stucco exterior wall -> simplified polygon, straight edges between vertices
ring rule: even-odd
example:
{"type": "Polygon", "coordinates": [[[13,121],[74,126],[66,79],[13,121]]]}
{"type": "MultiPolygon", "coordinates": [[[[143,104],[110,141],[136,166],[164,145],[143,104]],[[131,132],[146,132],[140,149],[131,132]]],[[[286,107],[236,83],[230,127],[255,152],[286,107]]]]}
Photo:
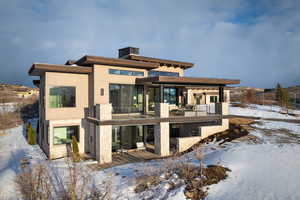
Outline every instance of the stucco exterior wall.
{"type": "Polygon", "coordinates": [[[94,65],[93,69],[94,73],[93,72],[93,77],[94,87],[94,105],[97,104],[108,104],[109,102],[109,85],[110,83],[123,84],[135,84],[135,79],[138,78],[143,78],[143,76],[129,76],[123,75],[109,74],[109,69],[129,70],[133,71],[137,71],[144,72],[144,77],[147,77],[148,73],[147,70],[141,69],[130,68],[122,67],[118,67],[102,65],[94,65]],[[102,97],[100,94],[101,89],[104,89],[104,94],[102,97]]]}
{"type": "Polygon", "coordinates": [[[69,126],[79,126],[79,143],[78,141],[79,152],[80,154],[84,153],[84,145],[85,141],[84,132],[84,124],[83,120],[79,119],[75,119],[77,120],[50,120],[48,121],[49,125],[48,130],[49,151],[49,155],[48,155],[50,159],[54,159],[63,157],[67,156],[67,145],[65,144],[54,145],[53,142],[54,135],[53,134],[53,129],[54,127],[69,126]]]}
{"type": "Polygon", "coordinates": [[[229,127],[229,120],[227,119],[222,119],[222,125],[220,126],[209,126],[201,127],[201,138],[204,139],[216,133],[224,131],[228,129],[229,127]]]}
{"type": "Polygon", "coordinates": [[[189,137],[177,138],[177,145],[176,143],[177,150],[178,152],[182,152],[188,149],[193,146],[193,145],[197,143],[202,139],[201,136],[196,136],[192,137],[189,137]]]}
{"type": "MultiPolygon", "coordinates": [[[[203,95],[200,102],[202,104],[210,104],[210,96],[218,96],[219,99],[219,91],[217,90],[206,89],[196,88],[189,88],[188,91],[188,95],[187,100],[188,98],[188,104],[196,104],[196,99],[194,95],[195,94],[203,93],[207,94],[205,96],[203,95]]],[[[224,90],[225,95],[224,93],[225,102],[229,103],[230,101],[230,91],[228,90],[224,90]]]]}
{"type": "Polygon", "coordinates": [[[88,89],[88,75],[84,74],[57,73],[55,72],[45,72],[45,84],[46,82],[45,89],[45,120],[55,120],[76,119],[80,119],[84,118],[84,108],[88,108],[88,98],[89,94],[88,89]],[[49,89],[53,86],[72,86],[76,87],[76,107],[60,108],[50,108],[49,103],[49,89]]]}
{"type": "Polygon", "coordinates": [[[177,150],[178,152],[182,152],[188,149],[203,139],[204,139],[219,132],[221,132],[227,130],[229,127],[229,123],[228,119],[223,119],[222,121],[222,125],[210,126],[206,126],[200,127],[200,136],[186,137],[182,137],[176,138],[177,142],[176,144],[177,150]]]}

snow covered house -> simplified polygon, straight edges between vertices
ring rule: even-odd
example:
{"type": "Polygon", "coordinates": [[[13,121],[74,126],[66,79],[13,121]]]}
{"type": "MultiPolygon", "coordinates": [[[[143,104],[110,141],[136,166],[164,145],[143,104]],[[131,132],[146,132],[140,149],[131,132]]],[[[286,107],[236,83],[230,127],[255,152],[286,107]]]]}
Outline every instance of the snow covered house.
{"type": "Polygon", "coordinates": [[[112,161],[112,152],[124,151],[134,149],[144,149],[152,151],[161,156],[167,156],[173,151],[183,151],[202,139],[228,128],[228,120],[221,117],[228,114],[229,91],[224,87],[229,84],[239,84],[240,80],[190,77],[184,77],[184,71],[194,66],[192,63],[140,56],[138,48],[128,47],[119,50],[119,58],[111,58],[86,55],[76,61],[69,60],[63,65],[34,63],[28,72],[30,76],[39,76],[40,80],[34,80],[34,84],[40,88],[38,142],[50,159],[67,156],[67,147],[74,135],[78,140],[80,153],[85,153],[95,158],[101,163],[108,163],[112,161]]]}

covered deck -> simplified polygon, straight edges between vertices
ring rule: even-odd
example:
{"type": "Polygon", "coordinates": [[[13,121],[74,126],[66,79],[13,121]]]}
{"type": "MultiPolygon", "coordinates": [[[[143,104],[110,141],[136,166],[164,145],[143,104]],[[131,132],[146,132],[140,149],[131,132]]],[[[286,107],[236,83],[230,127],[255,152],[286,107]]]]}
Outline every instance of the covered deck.
{"type": "MultiPolygon", "coordinates": [[[[144,85],[144,113],[147,114],[153,113],[156,103],[168,103],[169,105],[170,116],[175,116],[194,117],[214,115],[220,114],[216,108],[215,103],[221,103],[225,102],[224,87],[229,84],[239,84],[241,80],[229,79],[203,78],[186,77],[157,76],[156,77],[136,78],[136,85],[144,85]],[[211,90],[216,90],[215,98],[212,102],[207,99],[207,94],[204,92],[198,95],[197,101],[192,100],[190,91],[194,89],[211,90]]],[[[196,96],[198,94],[193,94],[196,96]]]]}

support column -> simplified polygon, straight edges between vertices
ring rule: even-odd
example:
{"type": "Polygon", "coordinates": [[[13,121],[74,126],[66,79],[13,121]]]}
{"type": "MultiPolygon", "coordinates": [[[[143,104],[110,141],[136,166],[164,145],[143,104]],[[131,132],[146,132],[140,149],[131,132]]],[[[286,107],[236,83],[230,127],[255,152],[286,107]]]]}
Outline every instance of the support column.
{"type": "Polygon", "coordinates": [[[164,86],[162,85],[160,85],[160,103],[164,103],[164,86]]]}
{"type": "Polygon", "coordinates": [[[144,114],[147,114],[149,110],[148,111],[149,105],[149,93],[148,95],[149,91],[149,87],[145,85],[144,86],[144,101],[143,99],[144,103],[144,109],[143,110],[144,114]]]}
{"type": "Polygon", "coordinates": [[[226,115],[230,114],[229,113],[229,104],[224,102],[222,103],[215,103],[215,107],[216,111],[217,114],[226,115]]]}
{"type": "MultiPolygon", "coordinates": [[[[112,160],[112,126],[110,125],[96,125],[96,157],[97,161],[101,164],[106,163],[110,163],[112,160]]],[[[111,120],[112,118],[112,108],[111,104],[97,104],[96,107],[96,118],[101,121],[106,120],[111,120]]]]}
{"type": "Polygon", "coordinates": [[[219,86],[219,101],[220,103],[224,102],[224,86],[219,86]]]}
{"type": "MultiPolygon", "coordinates": [[[[161,122],[158,124],[154,125],[154,135],[155,149],[155,153],[161,156],[168,156],[170,153],[170,145],[169,126],[169,122],[161,122]]],[[[169,104],[167,103],[157,103],[155,109],[155,114],[156,116],[161,118],[165,118],[169,117],[169,104]]]]}

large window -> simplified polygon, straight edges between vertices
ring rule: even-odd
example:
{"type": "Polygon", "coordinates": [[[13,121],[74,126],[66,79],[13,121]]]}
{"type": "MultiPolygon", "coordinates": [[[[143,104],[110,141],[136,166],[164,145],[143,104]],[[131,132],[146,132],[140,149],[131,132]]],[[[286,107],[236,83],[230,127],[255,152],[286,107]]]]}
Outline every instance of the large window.
{"type": "Polygon", "coordinates": [[[71,143],[72,139],[72,138],[74,135],[79,143],[79,126],[68,126],[66,127],[54,127],[53,130],[53,143],[54,145],[61,144],[66,144],[71,143]]]}
{"type": "Polygon", "coordinates": [[[75,107],[76,105],[75,99],[76,93],[75,95],[76,87],[62,86],[60,87],[51,87],[50,90],[50,107],[53,108],[71,107],[75,107]]]}
{"type": "Polygon", "coordinates": [[[142,112],[143,110],[143,97],[144,93],[143,90],[143,86],[129,85],[114,84],[110,84],[110,91],[109,98],[113,108],[113,113],[131,113],[142,112]]]}
{"type": "Polygon", "coordinates": [[[141,126],[112,126],[112,151],[116,151],[119,149],[133,149],[137,147],[136,144],[138,142],[143,142],[144,134],[143,130],[143,126],[139,125],[141,126]]]}
{"type": "Polygon", "coordinates": [[[148,96],[149,94],[148,105],[148,110],[150,111],[154,111],[155,109],[155,103],[159,103],[160,101],[160,88],[153,87],[149,87],[148,92],[149,90],[148,96]]]}
{"type": "Polygon", "coordinates": [[[148,72],[150,73],[147,75],[151,77],[158,76],[168,76],[179,77],[179,73],[175,72],[171,72],[159,71],[152,70],[148,72]]]}
{"type": "Polygon", "coordinates": [[[123,75],[132,76],[144,76],[144,72],[137,71],[125,70],[109,69],[109,74],[123,75]]]}
{"type": "Polygon", "coordinates": [[[177,93],[177,89],[175,88],[164,88],[164,102],[167,103],[172,104],[176,104],[177,106],[178,102],[177,93]]]}

